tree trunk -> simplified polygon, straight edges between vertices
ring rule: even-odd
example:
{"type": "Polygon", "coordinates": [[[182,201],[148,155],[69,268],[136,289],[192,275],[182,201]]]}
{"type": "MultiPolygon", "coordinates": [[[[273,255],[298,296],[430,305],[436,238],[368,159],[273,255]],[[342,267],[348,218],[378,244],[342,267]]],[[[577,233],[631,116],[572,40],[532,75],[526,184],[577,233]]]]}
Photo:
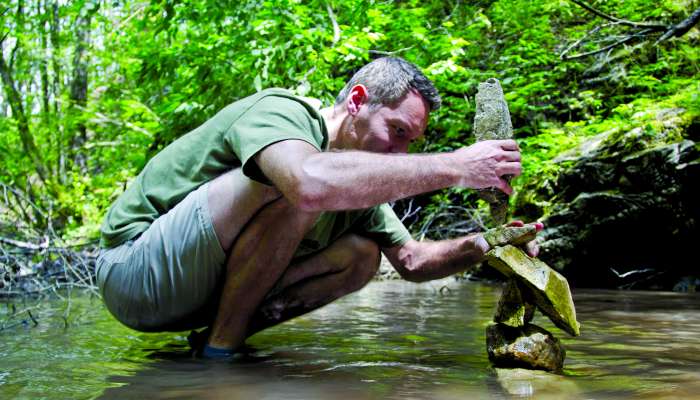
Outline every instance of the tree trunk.
{"type": "Polygon", "coordinates": [[[13,117],[17,123],[18,130],[24,150],[31,160],[39,177],[43,183],[49,186],[47,181],[48,177],[46,168],[40,152],[37,147],[32,134],[21,95],[13,77],[13,68],[19,48],[21,47],[20,34],[24,29],[24,10],[22,1],[18,1],[16,16],[16,24],[15,28],[18,33],[14,47],[10,54],[10,60],[6,62],[3,49],[3,44],[5,37],[0,38],[0,74],[7,100],[9,102],[13,117]]]}
{"type": "Polygon", "coordinates": [[[85,6],[91,8],[79,14],[76,21],[76,28],[75,35],[76,39],[75,50],[73,61],[73,72],[70,90],[71,110],[69,122],[71,127],[70,131],[73,135],[71,146],[74,156],[74,162],[80,169],[83,174],[87,174],[87,154],[83,151],[83,147],[87,140],[87,132],[85,124],[82,120],[82,113],[85,108],[87,100],[88,78],[88,60],[87,49],[90,43],[90,28],[92,17],[99,7],[99,3],[89,3],[85,6]]]}
{"type": "Polygon", "coordinates": [[[39,151],[30,130],[29,122],[25,113],[20,94],[17,89],[9,66],[5,61],[2,51],[0,51],[0,73],[7,98],[9,102],[13,117],[16,120],[22,144],[25,151],[32,161],[39,176],[43,183],[47,183],[47,171],[39,151]]]}
{"type": "Polygon", "coordinates": [[[51,4],[50,37],[52,52],[52,63],[53,77],[52,88],[54,117],[52,127],[55,131],[57,138],[57,152],[56,163],[57,177],[60,183],[64,184],[66,180],[65,155],[65,147],[64,130],[62,124],[57,123],[61,118],[61,108],[58,101],[59,97],[60,89],[61,70],[59,57],[60,53],[60,25],[58,0],[53,0],[51,4]]]}
{"type": "Polygon", "coordinates": [[[41,88],[42,94],[41,99],[42,121],[48,129],[50,110],[49,85],[50,87],[48,72],[48,61],[46,56],[48,55],[48,44],[47,33],[45,28],[46,8],[46,4],[44,4],[42,8],[42,1],[37,1],[37,14],[40,20],[39,31],[42,53],[39,66],[40,70],[41,84],[41,88]]]}

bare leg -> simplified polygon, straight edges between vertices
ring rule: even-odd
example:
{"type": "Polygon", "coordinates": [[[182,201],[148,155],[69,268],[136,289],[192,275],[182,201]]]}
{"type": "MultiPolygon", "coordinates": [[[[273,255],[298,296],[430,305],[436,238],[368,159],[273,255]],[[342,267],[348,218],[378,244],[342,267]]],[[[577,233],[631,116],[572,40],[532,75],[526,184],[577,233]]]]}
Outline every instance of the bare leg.
{"type": "Polygon", "coordinates": [[[243,228],[262,207],[281,196],[275,187],[264,185],[250,179],[243,175],[242,170],[238,168],[220,176],[210,182],[208,190],[208,204],[214,229],[224,251],[227,255],[232,244],[243,228]]]}
{"type": "Polygon", "coordinates": [[[362,288],[373,278],[379,266],[379,248],[373,241],[354,234],[346,234],[322,252],[288,268],[253,316],[248,328],[247,337],[262,330],[321,307],[343,296],[362,288]]]}
{"type": "Polygon", "coordinates": [[[242,344],[246,336],[250,319],[265,297],[289,266],[292,257],[302,238],[315,222],[319,213],[304,212],[294,207],[283,197],[263,207],[248,223],[234,242],[227,262],[226,277],[217,313],[208,342],[211,347],[225,349],[234,349],[242,344]]]}
{"type": "Polygon", "coordinates": [[[209,345],[218,348],[236,348],[253,331],[257,331],[312,310],[360,288],[374,275],[378,266],[379,250],[373,242],[356,235],[346,235],[324,251],[300,263],[290,266],[290,260],[300,241],[316,220],[318,213],[306,213],[292,207],[275,188],[259,184],[247,178],[237,169],[212,181],[209,188],[209,206],[215,230],[223,249],[230,254],[227,264],[226,279],[220,300],[216,318],[209,338],[209,345]]]}

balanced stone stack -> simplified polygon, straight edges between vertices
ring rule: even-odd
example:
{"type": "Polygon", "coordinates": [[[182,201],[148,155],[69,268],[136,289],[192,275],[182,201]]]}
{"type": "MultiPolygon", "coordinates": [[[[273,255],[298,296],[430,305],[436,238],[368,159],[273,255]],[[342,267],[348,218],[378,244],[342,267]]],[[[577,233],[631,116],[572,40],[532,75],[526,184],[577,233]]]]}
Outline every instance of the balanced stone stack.
{"type": "MultiPolygon", "coordinates": [[[[505,288],[494,319],[495,323],[487,327],[487,352],[492,363],[498,367],[519,367],[556,371],[562,368],[565,356],[565,351],[560,341],[545,329],[530,323],[536,308],[549,317],[556,326],[574,336],[579,335],[579,327],[568,283],[564,277],[539,260],[530,257],[517,246],[535,239],[536,229],[533,224],[522,227],[500,227],[483,234],[492,249],[486,254],[489,264],[505,275],[509,280],[505,288]]],[[[509,112],[501,86],[497,79],[491,78],[479,85],[476,97],[476,112],[474,122],[474,134],[477,141],[512,138],[512,126],[509,112]]],[[[497,224],[505,224],[508,208],[508,196],[497,189],[479,190],[479,196],[489,204],[492,217],[497,224]]]]}
{"type": "Polygon", "coordinates": [[[489,358],[496,367],[520,367],[553,371],[561,370],[566,355],[562,343],[548,331],[530,322],[537,308],[558,327],[573,336],[580,335],[580,330],[568,283],[564,277],[539,260],[530,257],[520,249],[511,245],[498,246],[487,253],[487,261],[509,279],[499,302],[493,323],[486,328],[486,341],[489,358]]]}

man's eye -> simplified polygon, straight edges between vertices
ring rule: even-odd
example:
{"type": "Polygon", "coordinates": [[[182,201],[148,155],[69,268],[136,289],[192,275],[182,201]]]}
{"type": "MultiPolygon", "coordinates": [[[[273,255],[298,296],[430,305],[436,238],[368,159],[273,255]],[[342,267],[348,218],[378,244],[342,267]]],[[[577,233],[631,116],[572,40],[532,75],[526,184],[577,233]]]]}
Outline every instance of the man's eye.
{"type": "Polygon", "coordinates": [[[396,135],[399,137],[404,137],[405,135],[405,130],[403,128],[399,127],[395,127],[396,135]]]}

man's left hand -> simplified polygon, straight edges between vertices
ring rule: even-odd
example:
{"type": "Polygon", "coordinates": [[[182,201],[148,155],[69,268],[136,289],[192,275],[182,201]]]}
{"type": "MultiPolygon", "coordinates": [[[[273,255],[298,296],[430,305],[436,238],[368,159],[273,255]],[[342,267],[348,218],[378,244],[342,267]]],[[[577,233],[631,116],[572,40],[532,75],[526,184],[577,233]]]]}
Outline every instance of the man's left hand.
{"type": "Polygon", "coordinates": [[[521,221],[515,220],[504,226],[492,229],[482,233],[482,240],[477,240],[479,245],[484,250],[484,254],[496,246],[501,246],[509,244],[521,247],[530,257],[536,257],[539,253],[539,246],[536,240],[536,234],[543,229],[544,225],[538,222],[529,224],[525,224],[521,221]]]}

